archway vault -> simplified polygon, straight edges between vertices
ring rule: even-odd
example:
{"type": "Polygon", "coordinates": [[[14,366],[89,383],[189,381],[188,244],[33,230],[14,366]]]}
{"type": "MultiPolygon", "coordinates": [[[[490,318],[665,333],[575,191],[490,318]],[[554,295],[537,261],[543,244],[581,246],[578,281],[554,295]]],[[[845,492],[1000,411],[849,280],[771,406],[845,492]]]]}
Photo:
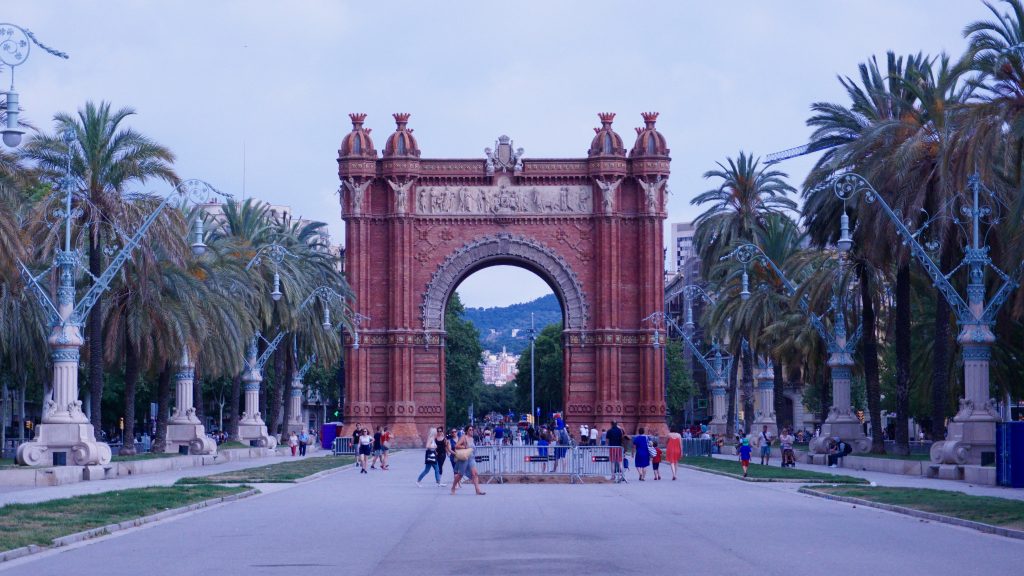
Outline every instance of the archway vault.
{"type": "Polygon", "coordinates": [[[458,284],[473,272],[489,265],[504,264],[519,265],[536,273],[552,286],[562,306],[567,330],[584,331],[588,327],[589,312],[585,293],[576,274],[562,256],[537,240],[518,235],[503,232],[493,235],[483,236],[463,245],[445,259],[433,274],[426,288],[421,306],[422,323],[425,329],[431,331],[444,330],[444,311],[447,300],[458,284]]]}
{"type": "Polygon", "coordinates": [[[607,426],[610,420],[622,422],[631,434],[638,426],[664,432],[664,352],[654,344],[655,327],[641,319],[662,308],[664,281],[662,245],[666,190],[670,161],[664,139],[655,128],[657,114],[647,113],[631,153],[612,129],[613,114],[604,114],[585,158],[531,159],[505,135],[476,159],[424,159],[404,113],[395,115],[397,126],[378,155],[362,114],[352,114],[353,130],[343,138],[338,157],[342,213],[345,223],[345,273],[355,295],[354,309],[368,319],[359,325],[359,347],[349,336],[345,353],[345,432],[355,426],[390,425],[401,445],[420,446],[428,429],[446,423],[444,311],[448,298],[461,281],[476,270],[497,264],[514,264],[538,274],[551,286],[563,308],[564,405],[567,423],[607,426]]]}

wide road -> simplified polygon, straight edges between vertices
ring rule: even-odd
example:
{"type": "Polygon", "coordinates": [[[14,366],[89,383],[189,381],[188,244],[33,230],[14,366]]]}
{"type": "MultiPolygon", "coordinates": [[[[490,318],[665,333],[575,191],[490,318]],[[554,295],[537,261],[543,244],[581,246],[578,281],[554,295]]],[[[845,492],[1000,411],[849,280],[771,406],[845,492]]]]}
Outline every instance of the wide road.
{"type": "Polygon", "coordinates": [[[1001,574],[1024,557],[1024,542],[886,512],[800,495],[792,485],[752,483],[686,470],[676,482],[669,480],[593,485],[489,485],[486,496],[475,496],[470,485],[453,497],[443,488],[413,483],[422,463],[421,451],[407,451],[393,457],[391,471],[361,475],[351,469],[309,482],[0,566],[0,572],[41,576],[143,574],[148,576],[204,574],[459,575],[616,574],[753,574],[786,576],[836,574],[1001,574]]]}

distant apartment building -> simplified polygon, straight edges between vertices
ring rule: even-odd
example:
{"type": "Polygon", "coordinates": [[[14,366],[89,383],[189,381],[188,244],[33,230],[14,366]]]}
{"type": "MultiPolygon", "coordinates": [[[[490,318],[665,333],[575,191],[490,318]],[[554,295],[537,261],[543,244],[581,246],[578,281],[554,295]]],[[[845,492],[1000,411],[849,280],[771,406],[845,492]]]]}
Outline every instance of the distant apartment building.
{"type": "Polygon", "coordinates": [[[692,222],[671,223],[671,240],[668,271],[673,274],[682,274],[689,283],[699,277],[700,260],[694,246],[695,227],[692,222]]]}
{"type": "Polygon", "coordinates": [[[503,346],[501,353],[493,354],[488,350],[483,351],[482,360],[480,364],[482,369],[484,382],[487,385],[498,386],[502,386],[514,380],[517,374],[517,365],[520,355],[508,354],[506,350],[503,346]]]}

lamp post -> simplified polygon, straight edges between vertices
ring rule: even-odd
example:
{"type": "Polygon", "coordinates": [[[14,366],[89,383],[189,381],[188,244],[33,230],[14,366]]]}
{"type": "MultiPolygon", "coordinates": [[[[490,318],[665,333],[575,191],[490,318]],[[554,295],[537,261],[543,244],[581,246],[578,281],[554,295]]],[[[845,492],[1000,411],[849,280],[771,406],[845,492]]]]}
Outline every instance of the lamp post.
{"type": "Polygon", "coordinates": [[[246,271],[263,263],[263,258],[268,258],[273,266],[273,285],[270,295],[274,302],[279,301],[282,295],[280,288],[280,276],[279,269],[281,265],[286,257],[296,258],[296,256],[276,241],[260,248],[246,266],[246,271]]]}
{"type": "Polygon", "coordinates": [[[1,23],[0,28],[0,62],[8,66],[11,72],[11,80],[10,89],[5,94],[5,101],[6,125],[2,131],[2,139],[5,145],[12,148],[17,147],[21,142],[24,131],[19,128],[19,96],[15,89],[14,74],[16,67],[22,64],[27,60],[33,43],[50,54],[65,59],[69,58],[66,53],[53,49],[39,42],[31,31],[9,23],[1,23]]]}
{"type": "Polygon", "coordinates": [[[64,221],[64,249],[56,251],[53,266],[35,277],[19,259],[18,264],[21,278],[42,309],[50,330],[48,341],[53,365],[53,379],[52,392],[44,402],[42,421],[33,440],[19,446],[17,457],[19,463],[26,465],[44,465],[44,458],[51,453],[54,462],[65,461],[77,465],[103,465],[110,461],[111,453],[108,444],[96,441],[92,426],[82,410],[82,403],[78,398],[78,371],[81,345],[85,344],[81,332],[89,312],[120,271],[153,223],[172,201],[203,203],[214,193],[226,196],[202,180],[186,180],[177,185],[147,217],[81,299],[76,304],[75,269],[81,267],[79,251],[72,249],[72,221],[79,213],[72,204],[76,184],[71,171],[73,133],[65,132],[62,138],[67,147],[65,172],[58,189],[64,193],[64,208],[58,214],[64,221]],[[58,273],[56,305],[40,282],[54,268],[58,273]]]}
{"type": "MultiPolygon", "coordinates": [[[[847,173],[836,178],[832,183],[835,194],[844,204],[838,248],[845,251],[853,246],[845,203],[859,192],[863,192],[868,203],[877,203],[896,229],[899,236],[912,255],[923,267],[937,289],[954,311],[961,329],[958,340],[961,345],[964,364],[964,397],[960,399],[959,409],[948,429],[945,441],[933,443],[930,454],[932,462],[942,465],[960,466],[981,464],[984,456],[995,452],[995,423],[1001,420],[995,401],[989,396],[989,363],[996,338],[993,329],[998,311],[1019,284],[1020,265],[1012,276],[994,265],[988,255],[990,248],[982,242],[981,223],[995,224],[998,220],[991,206],[981,205],[981,193],[985,192],[995,199],[995,195],[982,184],[978,173],[969,178],[970,201],[961,206],[960,213],[969,218],[968,240],[963,259],[953,270],[944,273],[917,239],[919,232],[914,234],[866,179],[856,173],[847,173]],[[985,303],[985,269],[991,269],[1000,279],[999,287],[989,302],[985,303]],[[962,267],[968,272],[967,298],[966,302],[949,279],[962,267]]],[[[961,471],[949,470],[950,475],[960,475],[961,471]]],[[[958,218],[954,218],[954,223],[961,224],[958,218]]]]}
{"type": "MultiPolygon", "coordinates": [[[[828,438],[837,437],[848,443],[857,452],[866,452],[871,447],[851,406],[850,397],[850,385],[853,362],[852,354],[862,334],[862,325],[848,339],[844,311],[846,298],[833,294],[830,310],[833,314],[833,326],[831,332],[824,324],[822,317],[811,312],[807,296],[798,298],[798,305],[826,345],[829,355],[828,363],[831,375],[833,402],[822,428],[822,434],[811,443],[810,450],[819,454],[827,453],[828,438]]],[[[748,265],[755,260],[772,269],[781,282],[790,298],[797,294],[798,288],[783,272],[779,266],[756,245],[748,243],[739,246],[720,260],[735,259],[743,265],[740,297],[744,300],[750,299],[748,265]]]]}
{"type": "Polygon", "coordinates": [[[536,333],[534,321],[534,313],[531,311],[531,326],[528,331],[530,342],[530,361],[531,409],[531,417],[534,421],[533,425],[536,432],[537,430],[537,417],[535,397],[535,375],[534,371],[535,363],[535,345],[536,333]]]}
{"type": "Polygon", "coordinates": [[[268,433],[267,427],[259,410],[259,400],[260,386],[262,382],[262,369],[285,335],[285,331],[279,332],[273,340],[266,340],[258,330],[250,342],[245,359],[245,369],[243,375],[245,409],[239,422],[238,429],[238,436],[240,441],[246,441],[257,446],[273,449],[277,444],[276,436],[268,433]],[[263,354],[258,356],[258,343],[261,339],[266,345],[263,354]]]}

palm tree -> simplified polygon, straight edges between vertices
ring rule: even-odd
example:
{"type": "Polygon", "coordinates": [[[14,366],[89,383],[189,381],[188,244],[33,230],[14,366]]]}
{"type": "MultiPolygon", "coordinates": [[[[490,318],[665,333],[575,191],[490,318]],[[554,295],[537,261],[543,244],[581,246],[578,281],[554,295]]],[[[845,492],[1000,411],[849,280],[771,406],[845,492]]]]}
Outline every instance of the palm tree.
{"type": "MultiPolygon", "coordinates": [[[[117,222],[123,222],[131,207],[130,188],[154,179],[174,184],[179,180],[172,167],[174,156],[169,149],[122,124],[135,113],[130,107],[113,110],[108,102],[88,103],[75,115],[60,113],[55,116],[56,135],[41,135],[30,140],[23,150],[24,157],[34,161],[41,170],[53,180],[63,175],[67,146],[59,135],[67,132],[71,133],[72,174],[76,182],[82,215],[80,225],[88,225],[86,236],[90,273],[98,277],[103,271],[104,247],[116,242],[119,235],[117,222]]],[[[104,305],[101,298],[91,310],[87,322],[86,338],[88,342],[88,371],[91,396],[91,420],[98,436],[101,428],[101,403],[103,387],[104,357],[103,323],[104,305]]]]}

